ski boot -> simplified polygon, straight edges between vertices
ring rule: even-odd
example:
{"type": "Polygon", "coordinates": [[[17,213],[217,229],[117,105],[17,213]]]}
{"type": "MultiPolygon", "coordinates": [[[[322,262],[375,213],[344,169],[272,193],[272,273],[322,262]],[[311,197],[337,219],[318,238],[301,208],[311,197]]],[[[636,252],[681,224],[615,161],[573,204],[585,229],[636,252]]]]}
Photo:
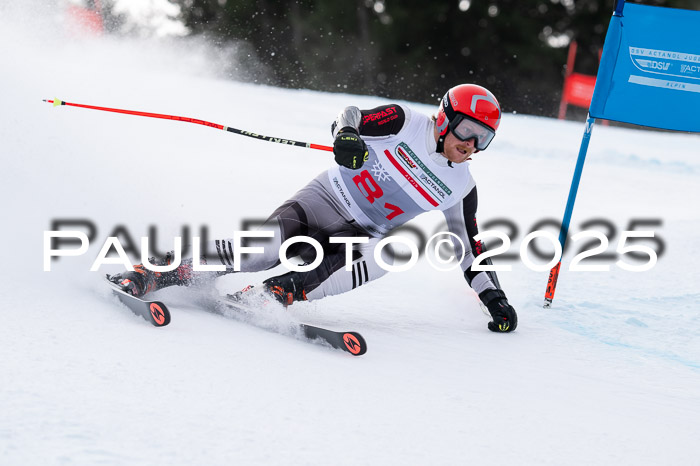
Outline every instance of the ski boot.
{"type": "Polygon", "coordinates": [[[286,307],[297,301],[306,301],[307,297],[299,276],[298,272],[290,272],[276,277],[272,277],[262,282],[266,289],[275,299],[286,307]]]}
{"type": "MultiPolygon", "coordinates": [[[[187,286],[192,282],[193,278],[192,264],[191,260],[184,261],[177,269],[167,272],[157,272],[147,269],[141,264],[134,266],[134,270],[107,276],[108,280],[118,285],[124,291],[131,294],[136,297],[142,297],[146,294],[163,288],[175,285],[182,286],[187,286]]],[[[173,257],[172,253],[168,253],[164,259],[155,263],[153,257],[148,261],[158,266],[170,265],[173,257]]]]}
{"type": "Polygon", "coordinates": [[[261,286],[257,286],[249,285],[242,290],[232,294],[228,294],[227,298],[232,301],[248,305],[254,304],[259,305],[265,305],[272,301],[280,303],[286,308],[294,302],[307,300],[305,292],[301,286],[297,272],[290,272],[286,274],[265,280],[261,286]]]}

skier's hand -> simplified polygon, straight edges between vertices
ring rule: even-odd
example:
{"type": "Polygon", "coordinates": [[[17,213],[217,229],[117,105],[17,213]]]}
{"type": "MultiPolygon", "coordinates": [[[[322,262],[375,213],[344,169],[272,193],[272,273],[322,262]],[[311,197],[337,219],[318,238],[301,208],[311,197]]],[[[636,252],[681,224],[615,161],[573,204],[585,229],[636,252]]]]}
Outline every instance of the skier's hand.
{"type": "Polygon", "coordinates": [[[517,315],[515,309],[508,303],[506,299],[499,299],[491,302],[491,305],[487,306],[493,318],[493,321],[488,323],[488,329],[494,332],[504,333],[514,331],[517,326],[517,315]]]}
{"type": "Polygon", "coordinates": [[[488,323],[488,329],[494,332],[504,333],[514,331],[517,326],[517,314],[514,308],[508,302],[505,295],[502,290],[494,290],[490,289],[479,294],[480,299],[487,307],[491,315],[493,320],[488,323]]]}
{"type": "Polygon", "coordinates": [[[341,129],[336,136],[333,147],[333,152],[335,156],[335,160],[338,164],[351,169],[360,169],[368,156],[368,150],[366,144],[360,137],[358,131],[354,128],[349,126],[341,129]]]}

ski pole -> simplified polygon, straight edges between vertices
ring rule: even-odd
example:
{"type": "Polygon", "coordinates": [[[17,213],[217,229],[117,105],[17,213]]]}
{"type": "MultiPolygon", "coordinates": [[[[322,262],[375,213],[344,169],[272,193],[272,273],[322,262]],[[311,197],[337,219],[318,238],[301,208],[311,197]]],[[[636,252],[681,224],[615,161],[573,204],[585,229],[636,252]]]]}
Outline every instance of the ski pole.
{"type": "Polygon", "coordinates": [[[332,151],[333,147],[304,142],[262,135],[202,120],[186,117],[137,111],[113,108],[88,105],[68,102],[57,99],[50,100],[43,99],[44,102],[52,103],[54,107],[62,105],[102,111],[126,114],[153,118],[174,120],[192,123],[210,127],[253,138],[276,143],[319,150],[332,151]]]}
{"type": "Polygon", "coordinates": [[[594,124],[596,119],[590,117],[590,113],[587,118],[573,177],[571,184],[559,237],[559,241],[562,249],[562,256],[559,261],[550,271],[548,282],[545,293],[543,308],[547,309],[551,308],[560,270],[563,251],[567,240],[569,227],[585,160],[594,124]]]}

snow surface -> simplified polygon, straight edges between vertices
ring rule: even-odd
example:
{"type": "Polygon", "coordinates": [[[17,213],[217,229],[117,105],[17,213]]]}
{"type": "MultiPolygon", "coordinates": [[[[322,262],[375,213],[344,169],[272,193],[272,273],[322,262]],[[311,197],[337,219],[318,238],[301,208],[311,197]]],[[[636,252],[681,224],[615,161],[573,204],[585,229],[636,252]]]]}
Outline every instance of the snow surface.
{"type": "MultiPolygon", "coordinates": [[[[632,218],[662,219],[655,231],[667,248],[652,271],[626,273],[611,262],[611,272],[562,272],[553,309],[541,309],[547,272],[533,272],[519,261],[499,279],[521,318],[516,333],[491,334],[476,299],[458,272],[436,273],[423,258],[412,271],[393,274],[347,294],[312,303],[294,304],[282,318],[362,333],[368,341],[369,353],[359,358],[202,311],[187,288],[166,289],[157,295],[173,309],[171,325],[157,330],[121,306],[100,280],[118,266],[105,266],[98,274],[87,271],[107,236],[120,224],[136,239],[156,224],[160,251],[187,225],[194,231],[207,224],[211,237],[229,236],[247,218],[262,218],[332,162],[328,153],[266,143],[194,125],[48,105],[40,99],[60,98],[68,101],[190,116],[260,133],[330,145],[329,123],[346,104],[368,108],[386,102],[379,98],[254,86],[222,79],[226,65],[192,41],[155,42],[77,39],[61,32],[54,17],[0,7],[0,138],[3,211],[0,334],[0,463],[4,465],[50,464],[641,464],[700,464],[695,444],[700,413],[700,241],[700,136],[595,126],[572,226],[573,234],[586,219],[605,218],[618,229],[609,251],[632,218]],[[98,228],[87,255],[54,261],[51,272],[43,272],[43,233],[54,219],[90,219],[98,228]]],[[[520,228],[512,252],[535,221],[562,216],[584,123],[507,114],[489,151],[477,155],[471,166],[479,187],[481,224],[496,218],[511,218],[520,228]]],[[[233,291],[270,274],[224,276],[216,283],[220,292],[233,291]]],[[[441,214],[428,214],[412,224],[431,233],[439,228],[441,214]]],[[[432,113],[432,106],[412,104],[419,112],[432,113]]]]}

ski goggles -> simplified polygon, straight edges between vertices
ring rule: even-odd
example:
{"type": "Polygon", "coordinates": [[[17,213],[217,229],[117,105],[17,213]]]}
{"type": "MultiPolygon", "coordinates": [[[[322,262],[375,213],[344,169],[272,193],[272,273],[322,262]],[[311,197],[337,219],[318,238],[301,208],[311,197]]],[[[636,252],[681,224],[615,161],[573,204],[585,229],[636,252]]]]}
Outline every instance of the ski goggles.
{"type": "Polygon", "coordinates": [[[495,135],[495,131],[487,126],[463,114],[457,114],[450,122],[449,127],[455,137],[461,141],[465,141],[474,138],[476,149],[482,151],[486,149],[495,135]]]}

